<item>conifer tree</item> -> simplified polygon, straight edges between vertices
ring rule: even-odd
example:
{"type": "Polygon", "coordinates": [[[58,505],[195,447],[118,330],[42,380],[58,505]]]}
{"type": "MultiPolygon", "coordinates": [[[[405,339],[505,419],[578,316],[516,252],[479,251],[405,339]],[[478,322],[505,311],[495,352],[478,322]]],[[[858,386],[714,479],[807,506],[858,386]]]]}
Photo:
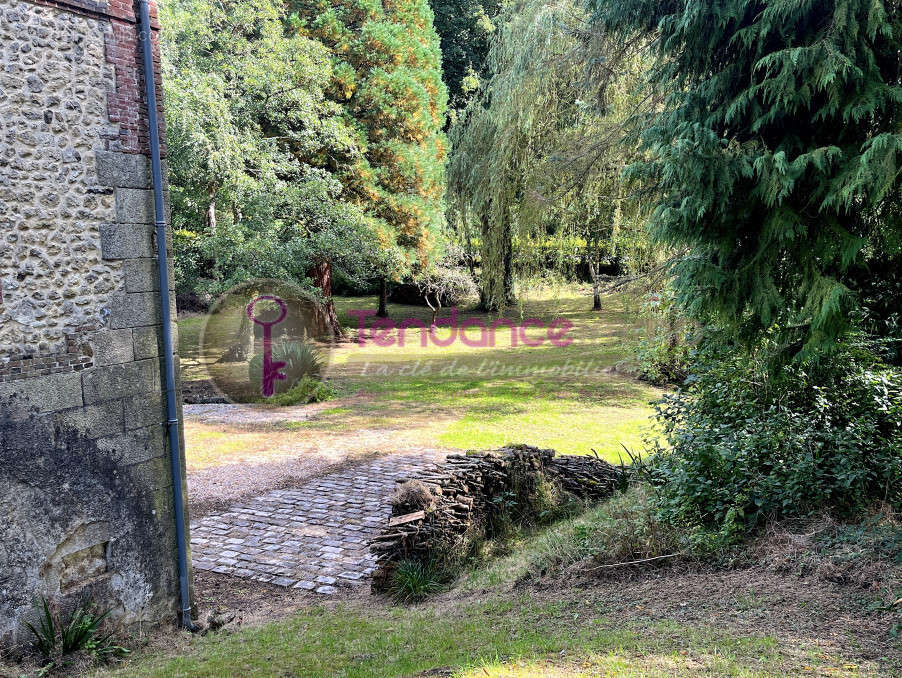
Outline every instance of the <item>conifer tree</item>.
{"type": "Polygon", "coordinates": [[[639,134],[648,159],[632,166],[628,174],[656,191],[657,205],[650,222],[653,234],[666,244],[690,251],[675,268],[678,298],[693,316],[731,329],[734,335],[751,340],[770,332],[778,332],[791,354],[809,354],[831,347],[848,326],[850,316],[862,299],[857,289],[869,270],[887,269],[887,262],[900,261],[899,173],[902,148],[902,93],[899,56],[902,45],[902,10],[898,4],[879,0],[818,0],[802,3],[791,0],[726,0],[688,4],[655,0],[594,0],[597,21],[623,42],[650,39],[658,60],[648,82],[665,96],[663,106],[640,122],[639,134]]]}
{"type": "Polygon", "coordinates": [[[347,197],[360,205],[378,221],[378,238],[384,258],[378,262],[384,277],[397,278],[414,268],[425,265],[436,246],[444,217],[446,139],[443,132],[448,97],[441,76],[441,55],[428,0],[294,0],[290,3],[299,31],[324,43],[331,51],[333,62],[330,96],[341,103],[356,132],[362,155],[349,168],[339,168],[338,174],[345,187],[347,197]]]}

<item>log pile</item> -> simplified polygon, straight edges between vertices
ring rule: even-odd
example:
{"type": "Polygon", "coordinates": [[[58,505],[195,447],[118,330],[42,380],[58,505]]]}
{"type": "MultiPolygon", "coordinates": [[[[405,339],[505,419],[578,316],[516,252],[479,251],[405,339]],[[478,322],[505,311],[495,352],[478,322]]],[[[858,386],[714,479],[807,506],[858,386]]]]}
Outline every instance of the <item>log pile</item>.
{"type": "Polygon", "coordinates": [[[596,501],[607,497],[618,487],[622,479],[622,469],[614,466],[595,457],[566,455],[552,458],[546,466],[546,474],[552,479],[556,480],[564,491],[585,500],[596,501]]]}
{"type": "Polygon", "coordinates": [[[599,500],[611,494],[620,482],[621,470],[597,458],[585,457],[556,456],[553,450],[520,445],[477,454],[449,455],[443,463],[434,464],[411,479],[399,481],[399,486],[391,500],[392,512],[388,525],[370,543],[370,548],[377,556],[377,566],[373,576],[373,590],[387,590],[397,563],[405,558],[429,562],[447,555],[464,553],[474,538],[484,535],[507,503],[520,508],[529,507],[540,484],[549,481],[569,494],[588,501],[599,500]]]}

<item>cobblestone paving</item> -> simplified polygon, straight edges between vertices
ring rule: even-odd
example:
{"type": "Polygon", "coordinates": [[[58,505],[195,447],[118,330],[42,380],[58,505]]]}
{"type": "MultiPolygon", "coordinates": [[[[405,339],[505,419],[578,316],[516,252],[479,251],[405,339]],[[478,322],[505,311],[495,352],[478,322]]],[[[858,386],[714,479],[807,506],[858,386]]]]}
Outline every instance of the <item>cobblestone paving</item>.
{"type": "Polygon", "coordinates": [[[205,516],[191,525],[192,560],[194,568],[325,594],[334,594],[339,586],[361,585],[373,571],[375,559],[366,546],[367,540],[378,532],[391,513],[387,500],[396,485],[397,478],[406,476],[441,458],[442,454],[437,452],[414,455],[393,455],[358,464],[310,481],[297,488],[275,490],[230,508],[227,512],[205,516]]]}

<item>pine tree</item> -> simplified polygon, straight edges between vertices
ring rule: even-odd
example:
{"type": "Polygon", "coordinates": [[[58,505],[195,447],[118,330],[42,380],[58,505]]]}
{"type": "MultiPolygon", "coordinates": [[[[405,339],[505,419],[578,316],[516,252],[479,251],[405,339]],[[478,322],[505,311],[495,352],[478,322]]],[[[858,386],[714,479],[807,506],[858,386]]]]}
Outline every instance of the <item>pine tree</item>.
{"type": "Polygon", "coordinates": [[[650,40],[658,62],[648,82],[663,97],[660,109],[639,122],[639,134],[648,159],[631,167],[628,175],[654,189],[658,200],[650,224],[653,235],[666,244],[690,252],[675,268],[678,298],[693,316],[731,329],[735,336],[751,339],[777,331],[793,353],[812,353],[831,346],[849,325],[850,314],[861,301],[855,287],[869,267],[883,268],[900,255],[899,165],[902,148],[902,93],[899,56],[902,45],[902,8],[885,0],[725,0],[697,3],[650,0],[595,0],[596,20],[621,41],[650,40]]]}
{"type": "Polygon", "coordinates": [[[414,268],[425,265],[434,251],[444,218],[444,206],[446,141],[443,131],[448,97],[441,76],[441,55],[430,9],[427,0],[295,0],[289,4],[299,31],[325,44],[332,54],[333,64],[329,95],[342,105],[355,130],[362,153],[354,164],[338,171],[349,199],[359,204],[378,222],[378,239],[383,256],[379,264],[384,276],[397,279],[414,268]]]}

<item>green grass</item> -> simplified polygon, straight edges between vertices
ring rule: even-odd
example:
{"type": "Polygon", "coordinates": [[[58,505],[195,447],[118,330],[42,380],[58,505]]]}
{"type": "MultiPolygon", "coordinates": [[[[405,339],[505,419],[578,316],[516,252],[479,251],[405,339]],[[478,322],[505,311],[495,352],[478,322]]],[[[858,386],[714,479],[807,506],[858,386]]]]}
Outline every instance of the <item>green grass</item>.
{"type": "MultiPolygon", "coordinates": [[[[574,325],[567,336],[574,341],[567,347],[551,346],[543,329],[531,328],[526,332],[533,341],[545,336],[542,346],[512,345],[509,330],[501,328],[496,334],[494,347],[471,347],[458,340],[448,347],[421,346],[419,329],[406,330],[404,345],[379,346],[366,335],[363,346],[357,342],[357,322],[350,311],[376,308],[376,297],[336,298],[339,318],[349,330],[349,340],[332,350],[326,377],[340,398],[331,407],[322,409],[302,423],[281,429],[313,441],[317,439],[337,445],[351,431],[372,431],[388,435],[397,447],[412,446],[464,449],[486,449],[514,442],[554,448],[561,453],[588,454],[594,449],[605,458],[617,462],[624,448],[642,450],[644,437],[653,433],[652,403],[662,392],[614,368],[630,361],[627,341],[634,326],[636,304],[626,295],[605,297],[603,312],[591,312],[591,297],[583,290],[567,288],[534,290],[531,299],[505,316],[515,324],[534,317],[547,324],[562,318],[574,325]]],[[[218,365],[198,351],[205,318],[197,315],[180,320],[180,344],[185,380],[206,378],[211,370],[244,370],[244,365],[218,365]]],[[[397,322],[411,317],[427,323],[431,321],[429,308],[389,304],[389,315],[397,322]]],[[[470,310],[460,312],[459,322],[478,320],[488,325],[498,317],[470,310]]],[[[190,457],[195,428],[189,420],[186,430],[190,457]]],[[[216,453],[208,446],[213,432],[204,430],[207,457],[216,453]]],[[[479,331],[471,327],[466,336],[475,340],[479,331]]],[[[447,338],[449,331],[441,328],[439,338],[447,338]]],[[[439,318],[450,315],[445,308],[439,318]]],[[[397,340],[397,331],[388,335],[397,340]]]]}
{"type": "Polygon", "coordinates": [[[377,677],[408,676],[440,668],[447,672],[432,675],[477,676],[644,676],[705,675],[757,677],[801,674],[814,668],[831,666],[829,675],[860,675],[857,669],[843,669],[836,658],[799,645],[790,654],[781,651],[775,638],[761,635],[737,636],[711,627],[646,620],[619,624],[605,616],[604,600],[590,600],[575,592],[553,602],[538,601],[526,595],[467,602],[454,605],[366,609],[354,606],[306,609],[287,620],[233,633],[191,638],[187,647],[179,655],[140,654],[112,675],[135,677],[167,676],[216,677],[230,676],[377,677]]]}
{"type": "MultiPolygon", "coordinates": [[[[528,530],[515,535],[504,544],[502,556],[488,559],[462,574],[457,583],[458,591],[472,591],[499,586],[509,588],[528,575],[539,576],[558,576],[575,563],[610,564],[666,556],[682,552],[680,527],[659,521],[651,507],[652,490],[643,486],[636,486],[580,513],[539,530],[528,530]]],[[[486,544],[489,553],[495,544],[486,544]]]]}

